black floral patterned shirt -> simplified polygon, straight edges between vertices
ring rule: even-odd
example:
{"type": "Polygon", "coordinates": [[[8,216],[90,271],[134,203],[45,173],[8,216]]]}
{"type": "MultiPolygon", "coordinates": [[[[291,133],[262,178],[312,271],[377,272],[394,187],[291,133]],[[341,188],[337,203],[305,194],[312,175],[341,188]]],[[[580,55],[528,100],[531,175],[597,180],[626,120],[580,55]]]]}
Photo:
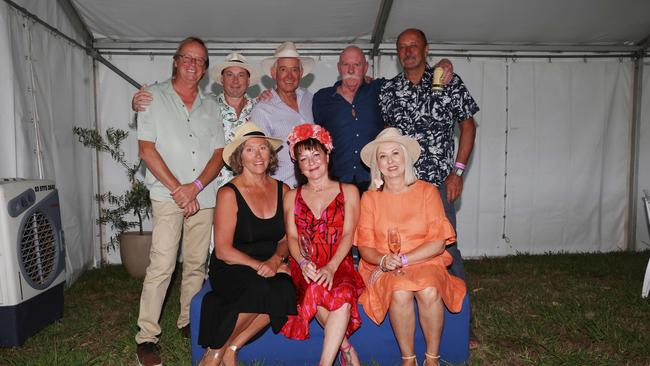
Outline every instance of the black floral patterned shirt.
{"type": "Polygon", "coordinates": [[[403,134],[413,137],[420,143],[422,151],[419,159],[415,164],[416,171],[419,178],[436,185],[440,185],[452,169],[454,162],[454,129],[455,125],[471,117],[479,111],[478,106],[459,76],[454,74],[452,79],[441,92],[434,93],[432,89],[432,76],[433,68],[427,65],[421,81],[418,85],[413,85],[405,76],[403,72],[385,82],[381,89],[379,97],[382,117],[385,125],[399,129],[403,134]]]}

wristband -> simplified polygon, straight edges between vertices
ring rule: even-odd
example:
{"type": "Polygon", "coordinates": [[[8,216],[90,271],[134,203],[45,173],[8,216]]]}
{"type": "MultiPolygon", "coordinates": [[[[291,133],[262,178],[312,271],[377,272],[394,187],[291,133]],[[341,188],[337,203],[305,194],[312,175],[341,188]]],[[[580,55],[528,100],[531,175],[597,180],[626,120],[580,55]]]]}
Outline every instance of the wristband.
{"type": "Polygon", "coordinates": [[[199,190],[200,191],[201,191],[205,188],[204,187],[200,180],[198,179],[197,179],[193,182],[194,184],[199,190]]]}
{"type": "Polygon", "coordinates": [[[401,262],[403,267],[406,267],[408,264],[409,263],[406,255],[405,254],[401,254],[403,255],[400,255],[401,262]]]}
{"type": "Polygon", "coordinates": [[[302,258],[299,263],[299,266],[302,270],[304,266],[308,263],[309,263],[309,260],[305,259],[307,258],[302,258]]]}
{"type": "Polygon", "coordinates": [[[455,162],[454,166],[455,168],[464,169],[462,170],[466,169],[466,165],[462,163],[458,162],[455,162]]]}

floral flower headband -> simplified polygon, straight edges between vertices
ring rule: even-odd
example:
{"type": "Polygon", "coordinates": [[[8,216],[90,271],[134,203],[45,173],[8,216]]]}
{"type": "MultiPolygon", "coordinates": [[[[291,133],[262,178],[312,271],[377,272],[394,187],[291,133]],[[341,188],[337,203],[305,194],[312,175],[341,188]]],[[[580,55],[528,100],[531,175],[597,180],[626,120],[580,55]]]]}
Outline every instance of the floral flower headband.
{"type": "Polygon", "coordinates": [[[333,147],[331,136],[327,130],[319,125],[309,123],[295,126],[287,138],[289,146],[289,153],[292,159],[295,160],[294,153],[294,146],[299,142],[312,138],[317,140],[324,145],[328,153],[332,151],[333,147]]]}

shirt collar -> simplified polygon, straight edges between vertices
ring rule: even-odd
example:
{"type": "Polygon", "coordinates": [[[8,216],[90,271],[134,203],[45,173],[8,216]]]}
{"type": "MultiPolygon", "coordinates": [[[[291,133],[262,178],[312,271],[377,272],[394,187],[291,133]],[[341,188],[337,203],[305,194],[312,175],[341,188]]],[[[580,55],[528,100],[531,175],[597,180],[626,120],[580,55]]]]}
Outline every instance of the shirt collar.
{"type": "MultiPolygon", "coordinates": [[[[174,90],[172,82],[172,77],[165,82],[167,85],[164,86],[163,91],[167,93],[177,95],[176,91],[174,90]]],[[[202,100],[206,98],[206,97],[200,87],[197,86],[198,94],[199,99],[202,100]]]]}
{"type": "MultiPolygon", "coordinates": [[[[342,84],[341,80],[339,80],[335,82],[333,86],[333,90],[331,96],[334,97],[338,94],[337,92],[337,88],[342,84]]],[[[359,92],[361,90],[371,85],[364,80],[359,88],[358,88],[356,93],[355,94],[359,92]]]]}
{"type": "MultiPolygon", "coordinates": [[[[425,68],[421,79],[419,84],[417,85],[422,85],[426,86],[431,84],[431,81],[433,69],[428,63],[426,65],[425,63],[425,68]]],[[[405,73],[403,70],[398,76],[400,82],[407,85],[411,84],[409,79],[405,77],[405,73]]]]}

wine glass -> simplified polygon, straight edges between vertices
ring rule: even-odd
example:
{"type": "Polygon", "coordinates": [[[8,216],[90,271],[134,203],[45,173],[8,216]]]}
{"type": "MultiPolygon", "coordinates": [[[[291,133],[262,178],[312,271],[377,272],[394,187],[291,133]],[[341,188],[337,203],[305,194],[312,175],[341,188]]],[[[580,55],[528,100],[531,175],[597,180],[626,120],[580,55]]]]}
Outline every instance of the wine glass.
{"type": "MultiPolygon", "coordinates": [[[[387,235],[389,251],[393,254],[399,254],[401,250],[401,241],[398,229],[397,227],[392,227],[388,229],[387,235]]],[[[404,272],[399,267],[395,274],[396,275],[404,275],[404,272]]]]}
{"type": "Polygon", "coordinates": [[[312,260],[313,250],[313,246],[310,237],[304,233],[300,233],[302,234],[299,234],[299,247],[300,253],[305,260],[310,261],[312,260]]]}

